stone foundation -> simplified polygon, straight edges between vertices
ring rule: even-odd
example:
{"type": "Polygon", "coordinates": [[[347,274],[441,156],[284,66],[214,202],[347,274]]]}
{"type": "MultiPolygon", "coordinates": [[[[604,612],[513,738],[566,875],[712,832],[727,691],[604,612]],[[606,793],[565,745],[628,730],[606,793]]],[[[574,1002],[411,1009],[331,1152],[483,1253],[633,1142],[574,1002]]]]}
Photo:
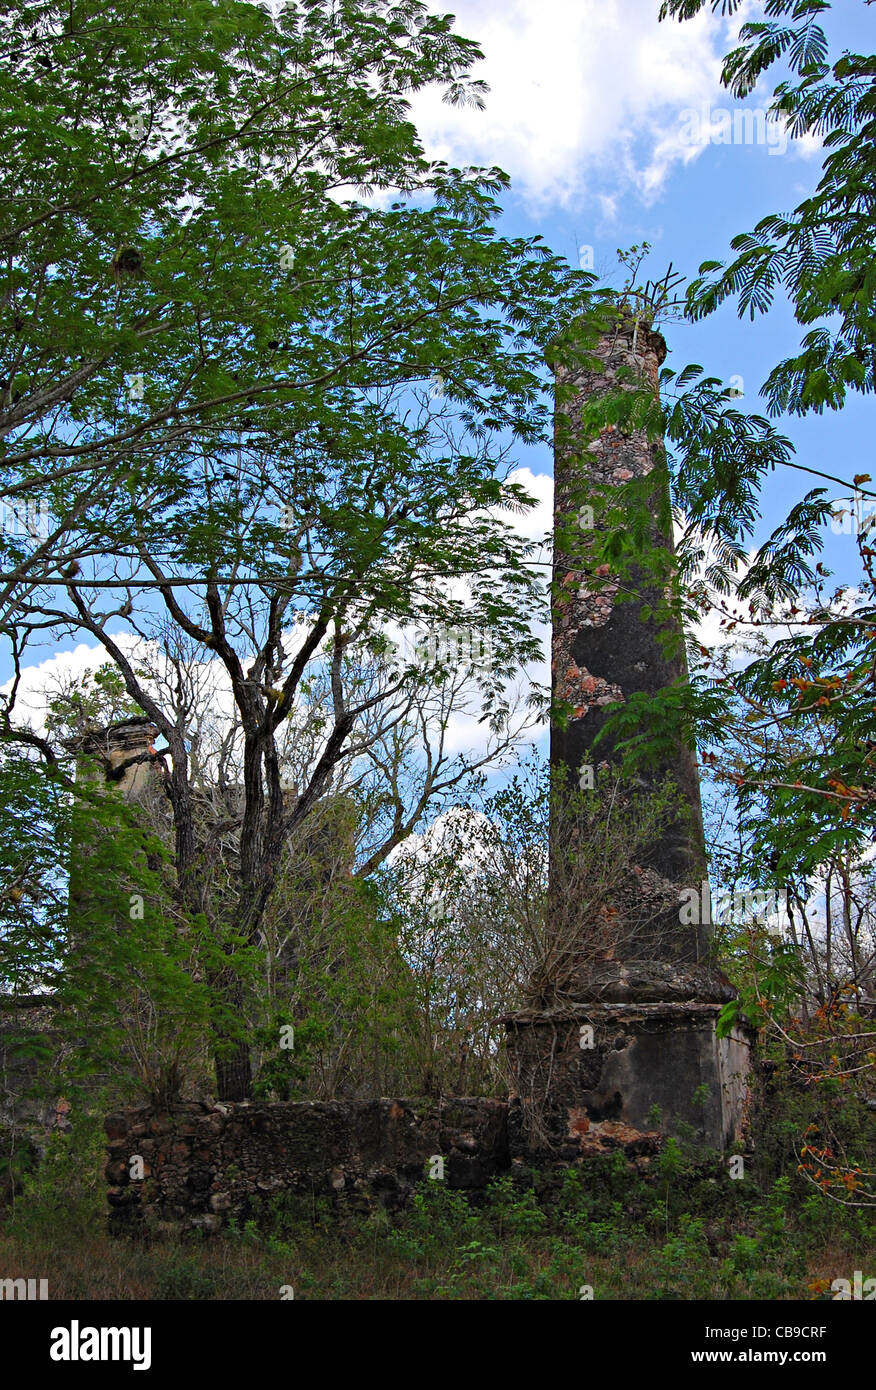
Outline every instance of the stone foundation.
{"type": "Polygon", "coordinates": [[[162,1113],[141,1107],[107,1116],[110,1231],[119,1235],[217,1232],[230,1220],[271,1219],[272,1199],[328,1200],[332,1207],[365,1213],[380,1206],[394,1212],[408,1205],[417,1187],[432,1180],[477,1196],[499,1174],[537,1167],[558,1179],[566,1168],[617,1152],[637,1172],[645,1174],[666,1138],[683,1121],[707,1147],[720,1151],[741,1135],[748,1045],[741,1037],[718,1043],[714,1030],[717,1005],[615,1005],[588,1006],[565,1014],[518,1016],[509,1027],[509,1052],[517,1067],[521,1093],[509,1102],[493,1099],[456,1099],[433,1103],[401,1100],[217,1104],[187,1103],[162,1113]],[[642,1089],[642,1074],[664,1076],[666,1085],[642,1089]],[[594,1047],[581,1049],[581,1027],[594,1029],[594,1047]],[[655,1123],[654,1105],[661,1107],[660,1123],[655,1123]]]}
{"type": "Polygon", "coordinates": [[[604,1122],[641,1133],[678,1135],[688,1127],[698,1143],[721,1152],[743,1138],[751,1040],[739,1030],[723,1040],[717,1037],[716,1024],[721,1004],[689,1002],[583,1004],[573,1009],[516,1015],[506,1020],[508,1052],[524,1115],[523,1143],[530,1147],[556,1146],[565,1151],[576,1135],[590,1143],[604,1122]]]}
{"type": "Polygon", "coordinates": [[[218,1230],[230,1216],[248,1220],[277,1195],[326,1198],[365,1210],[381,1205],[392,1209],[405,1206],[418,1183],[429,1180],[430,1167],[435,1170],[434,1179],[456,1189],[483,1190],[492,1177],[509,1167],[507,1103],[492,1099],[455,1099],[433,1104],[383,1099],[357,1102],[244,1103],[223,1105],[185,1104],[163,1114],[144,1109],[120,1112],[107,1117],[110,1229],[116,1233],[188,1229],[218,1230]],[[135,1159],[142,1160],[142,1179],[131,1175],[140,1169],[135,1159]]]}

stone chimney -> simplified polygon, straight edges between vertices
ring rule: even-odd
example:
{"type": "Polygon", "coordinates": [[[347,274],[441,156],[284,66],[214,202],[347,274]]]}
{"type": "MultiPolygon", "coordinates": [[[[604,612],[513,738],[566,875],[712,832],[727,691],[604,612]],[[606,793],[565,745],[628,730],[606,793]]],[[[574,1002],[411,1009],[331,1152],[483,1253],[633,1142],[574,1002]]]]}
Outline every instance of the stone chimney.
{"type": "Polygon", "coordinates": [[[148,755],[153,751],[158,732],[157,727],[146,716],[135,716],[100,729],[90,731],[65,741],[65,747],[79,755],[77,776],[94,776],[101,769],[107,782],[116,785],[127,799],[141,798],[154,778],[154,764],[148,755]]]}
{"type": "MultiPolygon", "coordinates": [[[[65,746],[76,755],[76,780],[104,780],[108,787],[115,787],[124,800],[145,803],[149,797],[160,796],[159,805],[163,806],[164,798],[161,792],[161,777],[155,762],[150,756],[159,730],[145,715],[126,719],[102,729],[93,729],[65,741],[65,746]]],[[[82,848],[89,843],[92,813],[88,802],[74,805],[71,828],[68,895],[71,930],[74,934],[99,889],[95,883],[88,853],[82,848]]]]}
{"type": "MultiPolygon", "coordinates": [[[[717,1039],[716,1018],[733,990],[709,959],[710,911],[696,754],[679,741],[659,766],[640,778],[638,795],[669,778],[681,806],[658,836],[612,909],[619,927],[609,949],[594,949],[591,924],[581,921],[580,966],[562,1004],[508,1018],[508,1052],[531,1139],[537,1129],[545,1142],[574,1147],[579,1137],[606,1123],[647,1131],[659,1112],[662,1131],[672,1133],[681,1121],[712,1147],[723,1148],[738,1132],[748,1064],[748,1038],[717,1039]],[[689,926],[682,921],[682,890],[697,889],[701,908],[689,926]]],[[[663,337],[621,307],[580,366],[555,365],[558,399],[555,414],[555,531],[552,669],[554,704],[566,713],[551,730],[551,766],[566,773],[571,788],[597,786],[618,760],[609,738],[593,747],[614,706],[639,693],[650,696],[687,677],[682,627],[671,592],[673,545],[668,513],[669,482],[664,445],[644,431],[608,425],[591,438],[581,417],[589,401],[613,391],[645,388],[657,396],[659,369],[667,353],[663,337]],[[614,502],[613,489],[643,478],[651,546],[667,560],[662,573],[634,565],[615,571],[599,563],[593,547],[614,502]]]]}
{"type": "MultiPolygon", "coordinates": [[[[598,767],[612,766],[616,753],[608,739],[594,745],[614,705],[636,694],[652,695],[687,677],[683,632],[666,583],[633,563],[620,575],[607,574],[592,556],[596,537],[607,528],[613,490],[634,479],[648,479],[649,543],[672,564],[674,549],[671,528],[657,519],[669,506],[669,480],[664,446],[639,429],[627,434],[610,425],[594,439],[582,441],[582,412],[589,399],[646,385],[657,396],[658,371],[667,353],[663,337],[622,310],[608,331],[599,336],[591,361],[579,369],[556,368],[557,386],[571,389],[571,399],[557,407],[555,437],[555,533],[552,668],[554,702],[570,711],[567,723],[555,723],[551,733],[551,765],[568,770],[572,787],[590,784],[598,767]]],[[[583,994],[603,999],[699,997],[727,1000],[729,991],[701,967],[711,938],[708,920],[683,927],[678,917],[680,889],[701,886],[707,877],[696,754],[679,741],[669,757],[640,780],[643,794],[668,778],[680,796],[681,808],[649,850],[647,866],[641,866],[635,911],[627,913],[626,931],[619,931],[610,968],[597,970],[592,961],[579,987],[583,994]]]]}

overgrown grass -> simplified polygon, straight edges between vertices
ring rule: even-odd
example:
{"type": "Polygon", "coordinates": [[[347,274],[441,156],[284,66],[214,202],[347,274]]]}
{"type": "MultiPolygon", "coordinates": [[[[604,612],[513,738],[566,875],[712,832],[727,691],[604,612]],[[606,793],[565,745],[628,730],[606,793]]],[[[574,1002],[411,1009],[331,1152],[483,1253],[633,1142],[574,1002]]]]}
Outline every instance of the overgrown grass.
{"type": "Polygon", "coordinates": [[[731,1181],[724,1165],[693,1162],[676,1143],[669,1145],[646,1182],[615,1157],[568,1170],[559,1184],[536,1172],[507,1175],[492,1182],[484,1201],[475,1203],[438,1182],[424,1184],[404,1216],[335,1210],[324,1200],[308,1203],[274,1199],[254,1220],[217,1236],[144,1242],[106,1236],[101,1136],[97,1124],[54,1138],[39,1170],[25,1178],[25,1189],[0,1227],[0,1277],[48,1278],[50,1298],[96,1299],[275,1300],[290,1285],[296,1299],[493,1300],[578,1299],[589,1286],[595,1299],[785,1299],[829,1297],[831,1280],[863,1270],[865,1277],[876,1275],[873,1227],[865,1212],[841,1209],[787,1176],[760,1187],[751,1180],[731,1181]]]}

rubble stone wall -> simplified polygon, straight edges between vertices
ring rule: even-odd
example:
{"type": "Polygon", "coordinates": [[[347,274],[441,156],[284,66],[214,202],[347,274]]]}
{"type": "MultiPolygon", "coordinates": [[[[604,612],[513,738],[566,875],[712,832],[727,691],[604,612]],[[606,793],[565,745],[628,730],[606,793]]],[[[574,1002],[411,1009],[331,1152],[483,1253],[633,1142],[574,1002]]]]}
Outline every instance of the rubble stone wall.
{"type": "Polygon", "coordinates": [[[220,1104],[189,1103],[162,1113],[143,1108],[110,1114],[104,1123],[109,1143],[108,1179],[111,1231],[128,1234],[145,1227],[157,1232],[192,1228],[215,1232],[232,1216],[238,1219],[256,1218],[277,1196],[320,1197],[366,1210],[378,1205],[393,1209],[406,1205],[416,1185],[432,1178],[458,1189],[484,1189],[491,1178],[509,1167],[507,1103],[493,1099],[456,1099],[432,1103],[383,1099],[366,1101],[294,1102],[220,1104]]]}

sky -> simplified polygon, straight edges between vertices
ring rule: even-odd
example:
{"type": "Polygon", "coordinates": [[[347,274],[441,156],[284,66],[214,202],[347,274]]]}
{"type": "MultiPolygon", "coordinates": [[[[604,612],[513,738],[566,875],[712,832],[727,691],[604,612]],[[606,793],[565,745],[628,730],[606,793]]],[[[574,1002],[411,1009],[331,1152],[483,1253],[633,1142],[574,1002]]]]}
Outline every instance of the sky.
{"type": "MultiPolygon", "coordinates": [[[[484,111],[447,106],[436,91],[416,94],[412,112],[428,154],[456,165],[499,165],[512,178],[500,229],[509,235],[540,235],[552,250],[612,281],[618,278],[617,250],[650,241],[654,249],[642,273],[658,278],[670,264],[690,278],[705,259],[726,259],[731,238],[771,212],[788,211],[812,190],[819,176],[822,154],[816,140],[790,141],[782,130],[762,124],[774,81],[771,77],[744,105],[752,114],[747,130],[737,114],[743,106],[720,86],[721,58],[732,46],[740,18],[758,18],[763,7],[748,0],[731,21],[705,13],[693,21],[658,23],[659,0],[458,0],[454,7],[458,32],[478,41],[486,56],[473,71],[490,85],[484,111]]],[[[780,303],[768,316],[740,322],[732,304],[698,324],[669,323],[664,330],[674,371],[693,361],[743,392],[743,406],[766,413],[757,393],[771,366],[796,347],[799,335],[787,307],[780,303]]],[[[867,399],[856,398],[839,414],[781,422],[796,448],[798,464],[849,478],[855,473],[875,472],[867,399]]],[[[527,523],[529,534],[542,535],[550,528],[552,459],[548,448],[526,451],[521,479],[540,502],[527,523]]],[[[826,17],[834,55],[845,46],[861,49],[871,39],[872,11],[846,0],[826,17]]],[[[761,540],[800,494],[822,480],[785,471],[769,480],[764,490],[761,540]]],[[[63,654],[26,673],[25,685],[33,691],[62,666],[100,665],[104,655],[69,641],[63,654]]],[[[825,558],[839,582],[854,582],[858,573],[854,536],[827,532],[825,558]]],[[[832,498],[844,491],[828,484],[832,498]]]]}

